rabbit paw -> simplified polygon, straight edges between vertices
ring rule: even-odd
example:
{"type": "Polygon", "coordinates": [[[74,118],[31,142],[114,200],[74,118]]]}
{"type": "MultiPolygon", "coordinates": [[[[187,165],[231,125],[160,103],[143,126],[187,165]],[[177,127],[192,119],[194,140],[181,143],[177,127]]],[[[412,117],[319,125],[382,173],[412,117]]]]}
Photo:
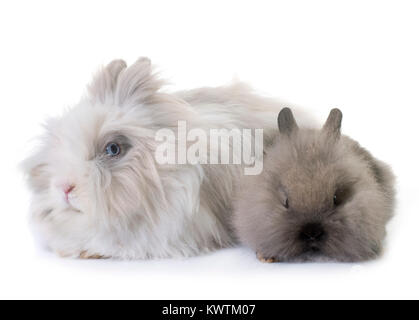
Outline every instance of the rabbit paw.
{"type": "Polygon", "coordinates": [[[272,257],[268,258],[264,257],[262,254],[258,253],[256,254],[258,259],[263,263],[272,263],[279,262],[279,260],[275,258],[272,257]]]}
{"type": "Polygon", "coordinates": [[[90,253],[86,251],[82,251],[79,256],[80,259],[105,259],[107,258],[103,256],[98,254],[90,254],[90,253]]]}

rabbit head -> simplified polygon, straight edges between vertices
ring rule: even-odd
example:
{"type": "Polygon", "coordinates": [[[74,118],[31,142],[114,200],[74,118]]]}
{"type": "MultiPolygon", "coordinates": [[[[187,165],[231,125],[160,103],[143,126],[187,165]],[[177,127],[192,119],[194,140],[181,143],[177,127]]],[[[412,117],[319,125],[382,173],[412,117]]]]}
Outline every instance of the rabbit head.
{"type": "MultiPolygon", "coordinates": [[[[142,58],[128,68],[124,61],[118,60],[112,62],[98,73],[89,88],[88,93],[77,105],[58,118],[50,119],[46,124],[46,132],[36,153],[24,162],[24,167],[33,196],[31,217],[37,233],[50,248],[65,256],[94,255],[119,257],[121,253],[129,257],[133,252],[146,241],[150,248],[136,251],[140,257],[150,256],[153,249],[156,256],[165,256],[164,240],[158,239],[158,230],[154,229],[162,218],[157,212],[170,212],[166,209],[168,196],[164,189],[164,175],[156,165],[154,155],[156,144],[154,137],[156,128],[176,126],[179,112],[185,117],[187,107],[171,96],[160,93],[161,81],[154,76],[149,59],[142,58]],[[151,248],[154,240],[157,248],[151,248]]],[[[177,231],[167,229],[166,234],[177,231]]]]}
{"type": "Polygon", "coordinates": [[[290,109],[284,108],[278,116],[279,135],[277,142],[268,150],[265,158],[264,171],[261,175],[245,179],[236,203],[234,222],[239,238],[266,259],[275,259],[281,261],[333,260],[338,261],[356,261],[374,258],[381,252],[386,223],[392,215],[394,194],[393,185],[393,175],[389,167],[376,159],[356,142],[340,133],[342,114],[337,108],[332,110],[322,130],[299,129],[290,109]]]}

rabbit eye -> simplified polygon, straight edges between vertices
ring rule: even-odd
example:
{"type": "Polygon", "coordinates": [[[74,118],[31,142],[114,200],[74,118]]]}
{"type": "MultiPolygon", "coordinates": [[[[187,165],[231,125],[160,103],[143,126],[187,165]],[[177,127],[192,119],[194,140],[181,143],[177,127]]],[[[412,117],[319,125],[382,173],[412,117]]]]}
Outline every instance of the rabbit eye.
{"type": "Polygon", "coordinates": [[[349,200],[353,195],[353,191],[351,186],[346,186],[342,187],[339,187],[335,192],[333,198],[333,202],[334,206],[339,206],[343,204],[349,200]]]}
{"type": "Polygon", "coordinates": [[[333,198],[333,202],[334,206],[338,206],[342,204],[344,200],[344,198],[343,194],[336,193],[333,198]]]}
{"type": "Polygon", "coordinates": [[[289,207],[289,202],[287,197],[284,203],[284,207],[288,209],[289,207]]]}
{"type": "Polygon", "coordinates": [[[121,151],[121,150],[120,146],[116,143],[111,142],[111,143],[108,144],[105,149],[106,154],[113,157],[119,155],[121,151]]]}

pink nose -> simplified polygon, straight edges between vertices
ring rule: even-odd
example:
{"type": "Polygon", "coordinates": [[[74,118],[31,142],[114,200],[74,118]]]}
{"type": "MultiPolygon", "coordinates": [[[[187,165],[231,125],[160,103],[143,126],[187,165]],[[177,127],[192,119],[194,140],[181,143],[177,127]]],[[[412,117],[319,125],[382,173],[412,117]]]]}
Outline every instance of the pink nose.
{"type": "Polygon", "coordinates": [[[73,185],[67,185],[63,186],[63,192],[66,194],[64,195],[69,195],[67,194],[71,193],[75,186],[73,185]]]}

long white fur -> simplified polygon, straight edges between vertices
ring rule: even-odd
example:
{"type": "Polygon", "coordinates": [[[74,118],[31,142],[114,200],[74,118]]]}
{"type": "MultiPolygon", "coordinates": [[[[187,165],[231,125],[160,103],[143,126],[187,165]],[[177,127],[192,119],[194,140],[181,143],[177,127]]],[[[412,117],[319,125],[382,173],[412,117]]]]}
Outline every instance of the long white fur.
{"type": "Polygon", "coordinates": [[[64,256],[79,257],[99,256],[126,259],[138,259],[188,256],[232,245],[236,242],[229,227],[230,207],[236,184],[243,174],[243,168],[238,165],[158,165],[153,157],[157,144],[154,138],[157,130],[163,128],[176,128],[178,120],[186,120],[189,128],[201,128],[207,131],[212,128],[264,128],[266,142],[276,131],[276,118],[281,105],[276,101],[258,96],[248,87],[240,83],[218,88],[204,88],[170,94],[161,92],[162,81],[155,76],[150,61],[144,57],[129,67],[121,60],[113,61],[99,72],[91,84],[87,95],[74,107],[59,118],[48,120],[40,149],[23,163],[33,197],[31,208],[31,220],[38,234],[51,249],[64,256]],[[133,146],[126,155],[110,166],[101,161],[101,143],[112,131],[127,136],[133,146]],[[75,188],[71,195],[71,207],[64,201],[61,186],[66,183],[74,184],[75,188]]]}

